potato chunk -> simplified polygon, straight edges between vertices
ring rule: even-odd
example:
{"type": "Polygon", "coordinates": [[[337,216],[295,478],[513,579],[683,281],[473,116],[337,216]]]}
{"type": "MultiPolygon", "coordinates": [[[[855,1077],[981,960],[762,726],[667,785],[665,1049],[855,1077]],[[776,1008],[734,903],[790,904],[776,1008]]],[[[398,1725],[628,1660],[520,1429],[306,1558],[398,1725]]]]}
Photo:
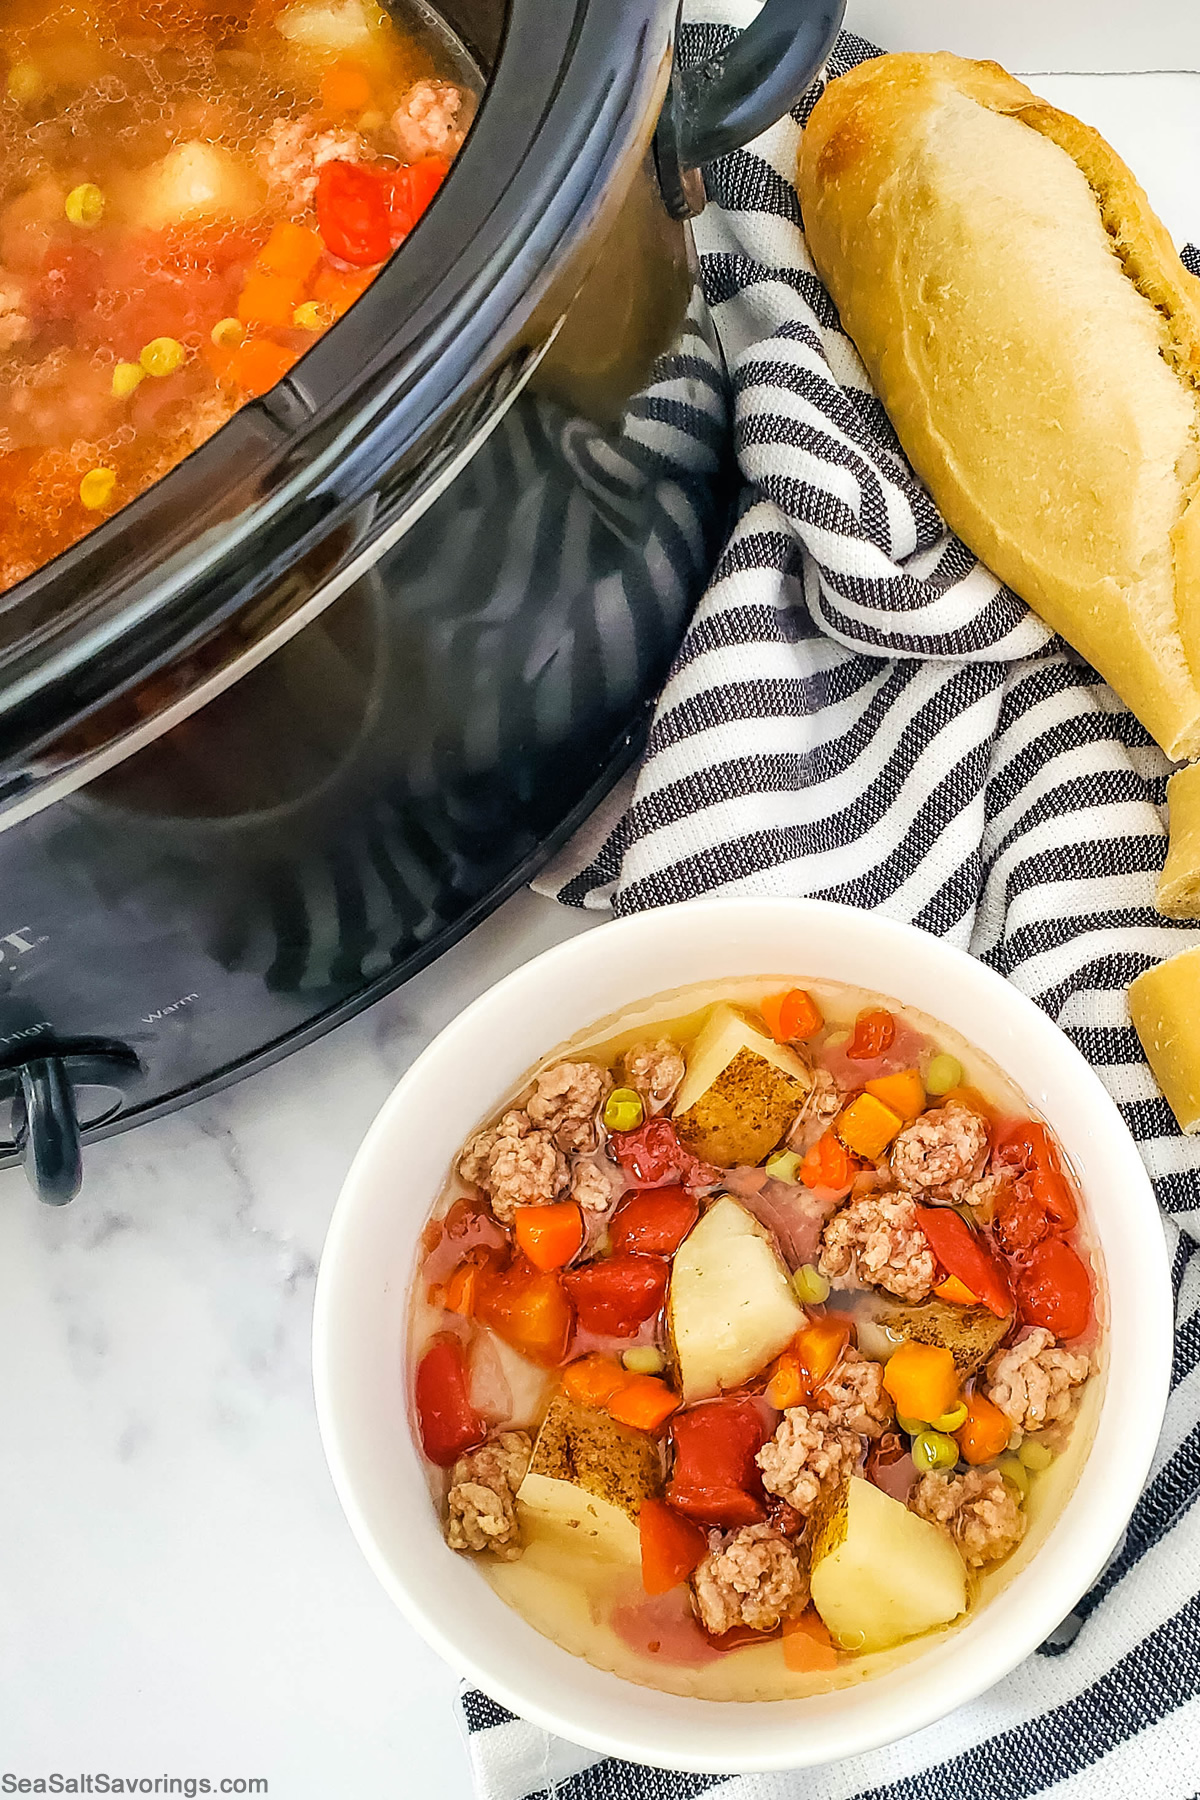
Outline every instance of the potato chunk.
{"type": "Polygon", "coordinates": [[[285,39],[305,50],[330,55],[337,55],[364,49],[370,44],[372,32],[371,21],[361,0],[314,0],[290,6],[276,19],[276,28],[285,39]]]}
{"type": "Polygon", "coordinates": [[[206,220],[239,220],[252,216],[264,202],[265,190],[256,175],[237,156],[219,145],[192,140],[176,146],[142,175],[130,207],[134,223],[155,230],[206,220]]]}
{"type": "Polygon", "coordinates": [[[863,1478],[854,1475],[836,1492],[813,1520],[810,1581],[812,1601],[828,1629],[844,1648],[866,1652],[880,1650],[949,1622],[966,1610],[968,1580],[961,1554],[939,1529],[863,1478]]]}
{"type": "Polygon", "coordinates": [[[683,1398],[687,1405],[734,1388],[755,1375],[790,1342],[806,1320],[786,1270],[766,1229],[732,1198],[723,1195],[707,1211],[676,1252],[668,1296],[668,1318],[683,1398]]]}
{"type": "Polygon", "coordinates": [[[560,1394],[551,1402],[534,1447],[529,1469],[516,1493],[518,1511],[532,1527],[568,1537],[578,1547],[609,1558],[637,1561],[640,1556],[638,1516],[643,1499],[662,1490],[662,1470],[659,1450],[650,1435],[624,1427],[603,1411],[579,1406],[560,1394]]]}
{"type": "Polygon", "coordinates": [[[681,1140],[699,1156],[721,1167],[758,1163],[775,1148],[798,1113],[811,1085],[811,1074],[796,1053],[776,1043],[728,1003],[715,1005],[688,1054],[686,1074],[675,1102],[674,1125],[681,1140]]]}

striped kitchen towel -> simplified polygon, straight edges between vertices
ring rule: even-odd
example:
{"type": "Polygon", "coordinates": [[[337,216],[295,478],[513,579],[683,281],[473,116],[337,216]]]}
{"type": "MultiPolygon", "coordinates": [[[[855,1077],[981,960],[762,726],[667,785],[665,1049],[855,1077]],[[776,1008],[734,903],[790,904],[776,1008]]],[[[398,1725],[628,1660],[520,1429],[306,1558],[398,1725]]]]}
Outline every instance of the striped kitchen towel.
{"type": "MultiPolygon", "coordinates": [[[[709,208],[695,224],[704,285],[730,363],[743,494],[737,524],[685,639],[658,708],[638,776],[537,884],[567,903],[628,912],[713,891],[813,895],[885,911],[972,950],[1046,1008],[1100,1072],[1144,1151],[1173,1251],[1178,1323],[1173,1392],[1154,1469],[1118,1556],[1050,1643],[982,1699],[897,1745],[832,1767],[769,1777],[681,1775],[594,1758],[467,1692],[462,1707],[478,1788],[485,1800],[677,1800],[712,1791],[727,1800],[1055,1800],[1186,1800],[1200,1789],[1200,1439],[1200,1144],[1182,1138],[1140,1054],[1123,995],[1135,973],[1200,938],[1157,917],[1152,894],[1165,849],[1162,811],[1168,764],[1116,697],[948,532],[908,465],[807,255],[792,176],[806,105],[792,119],[708,170],[709,208]]],[[[709,54],[740,21],[737,6],[709,3],[684,31],[683,55],[709,54]]],[[[876,51],[845,34],[827,71],[834,75],[876,51]]]]}

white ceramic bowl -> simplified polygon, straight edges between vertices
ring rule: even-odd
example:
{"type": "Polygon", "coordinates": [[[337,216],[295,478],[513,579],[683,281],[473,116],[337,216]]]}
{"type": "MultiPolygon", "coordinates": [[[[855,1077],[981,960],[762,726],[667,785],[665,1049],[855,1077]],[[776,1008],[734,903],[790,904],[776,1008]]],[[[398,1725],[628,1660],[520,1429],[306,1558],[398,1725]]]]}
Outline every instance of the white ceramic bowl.
{"type": "Polygon", "coordinates": [[[595,1750],[677,1769],[730,1772],[800,1767],[836,1760],[905,1736],[981,1693],[1035,1649],[1095,1580],[1120,1537],[1148,1471],[1168,1391],[1172,1344],[1169,1271],[1154,1197],[1135,1145],[1100,1082],[1064,1036],[1033,1004],[980,963],[919,931],[861,911],[810,901],[734,897],[662,909],[607,925],[551,950],[494,986],[445,1029],[403,1077],[373,1124],[351,1168],[331,1223],[316,1290],[314,1376],[321,1435],[338,1495],[368,1562],[412,1624],[451,1665],[517,1714],[595,1750]],[[469,1561],[444,1546],[409,1425],[405,1369],[406,1312],[419,1234],[463,1138],[558,1044],[625,1006],[669,989],[720,978],[789,975],[842,979],[917,1007],[957,1029],[1012,1076],[1058,1134],[1081,1177],[1107,1269],[1109,1370],[1090,1457],[1047,1543],[990,1603],[910,1662],[861,1685],[796,1701],[721,1703],[663,1694],[602,1672],[539,1635],[499,1599],[469,1561]]]}

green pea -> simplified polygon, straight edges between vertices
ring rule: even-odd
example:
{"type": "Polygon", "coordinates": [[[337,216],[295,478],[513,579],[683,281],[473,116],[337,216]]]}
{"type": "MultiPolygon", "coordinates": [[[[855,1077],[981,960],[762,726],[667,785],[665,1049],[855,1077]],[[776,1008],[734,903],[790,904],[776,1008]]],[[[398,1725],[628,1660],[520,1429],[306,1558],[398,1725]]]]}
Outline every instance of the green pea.
{"type": "Polygon", "coordinates": [[[1017,1454],[1022,1465],[1031,1472],[1035,1473],[1043,1471],[1049,1467],[1055,1459],[1053,1450],[1035,1438],[1025,1438],[1019,1447],[1017,1454]]]}
{"type": "Polygon", "coordinates": [[[913,1462],[919,1471],[926,1472],[955,1467],[959,1458],[959,1447],[954,1439],[944,1434],[930,1430],[924,1430],[913,1441],[911,1451],[913,1462]]]}
{"type": "Polygon", "coordinates": [[[932,1058],[924,1079],[924,1083],[927,1093],[934,1096],[941,1096],[962,1084],[964,1072],[961,1063],[954,1057],[946,1053],[939,1053],[932,1058]]]}
{"type": "Polygon", "coordinates": [[[640,1095],[631,1088],[617,1088],[608,1096],[603,1113],[603,1124],[608,1131],[625,1132],[637,1129],[643,1123],[644,1109],[640,1095]]]}
{"type": "Polygon", "coordinates": [[[903,1415],[897,1415],[897,1424],[904,1433],[913,1438],[925,1433],[929,1428],[928,1422],[914,1419],[903,1415]]]}
{"type": "Polygon", "coordinates": [[[935,1430],[942,1433],[952,1433],[958,1430],[966,1421],[968,1414],[968,1409],[964,1402],[959,1405],[932,1422],[935,1430]]]}
{"type": "Polygon", "coordinates": [[[1001,1457],[996,1465],[1003,1478],[1017,1489],[1022,1505],[1028,1496],[1030,1484],[1029,1472],[1016,1455],[1006,1455],[1001,1457]]]}
{"type": "Polygon", "coordinates": [[[801,1302],[808,1305],[822,1304],[827,1300],[830,1292],[830,1283],[814,1265],[805,1265],[793,1273],[792,1280],[794,1291],[801,1302]]]}
{"type": "Polygon", "coordinates": [[[654,1346],[635,1346],[622,1353],[622,1363],[630,1373],[646,1375],[660,1374],[666,1365],[664,1354],[654,1346]]]}

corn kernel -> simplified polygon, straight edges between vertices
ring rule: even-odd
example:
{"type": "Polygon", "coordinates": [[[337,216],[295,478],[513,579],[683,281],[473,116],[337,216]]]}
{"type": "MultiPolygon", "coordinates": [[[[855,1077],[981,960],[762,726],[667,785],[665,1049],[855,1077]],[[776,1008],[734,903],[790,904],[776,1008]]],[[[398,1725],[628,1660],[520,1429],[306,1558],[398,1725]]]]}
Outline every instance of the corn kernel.
{"type": "Polygon", "coordinates": [[[231,316],[218,321],[213,327],[210,334],[212,343],[219,348],[232,348],[240,344],[245,336],[245,328],[241,321],[231,316]]]}
{"type": "Polygon", "coordinates": [[[144,371],[139,363],[119,362],[114,368],[112,378],[112,393],[114,398],[121,399],[129,397],[146,377],[144,371]]]}
{"type": "Polygon", "coordinates": [[[79,496],[83,505],[90,510],[101,510],[109,503],[115,490],[117,479],[116,472],[110,468],[98,467],[87,472],[82,479],[79,489],[79,496]]]}
{"type": "Polygon", "coordinates": [[[95,183],[84,183],[74,188],[68,195],[65,202],[66,217],[74,225],[85,228],[93,228],[101,222],[105,208],[105,197],[103,192],[95,183]]]}
{"type": "Polygon", "coordinates": [[[655,1346],[635,1346],[622,1353],[623,1366],[631,1373],[645,1375],[656,1375],[662,1372],[666,1365],[665,1356],[655,1346]]]}
{"type": "Polygon", "coordinates": [[[186,360],[186,350],[178,340],[170,337],[160,337],[152,341],[143,348],[139,359],[141,367],[147,375],[158,378],[164,378],[176,372],[186,360]]]}
{"type": "Polygon", "coordinates": [[[27,105],[35,104],[45,97],[47,90],[46,83],[38,67],[30,61],[15,63],[9,70],[6,82],[6,90],[9,97],[18,104],[27,105]]]}
{"type": "Polygon", "coordinates": [[[327,303],[314,300],[305,301],[295,309],[293,316],[293,325],[298,329],[316,332],[324,329],[333,322],[333,312],[327,303]]]}

